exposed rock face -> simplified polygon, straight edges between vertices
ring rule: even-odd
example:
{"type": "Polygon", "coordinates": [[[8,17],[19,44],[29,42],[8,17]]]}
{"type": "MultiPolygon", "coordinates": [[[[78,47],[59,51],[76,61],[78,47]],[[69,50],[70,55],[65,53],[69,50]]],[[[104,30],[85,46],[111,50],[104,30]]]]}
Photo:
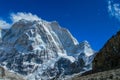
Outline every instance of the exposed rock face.
{"type": "Polygon", "coordinates": [[[93,71],[96,71],[94,72],[99,71],[100,71],[112,69],[120,67],[120,31],[118,32],[117,33],[117,34],[113,36],[112,37],[112,38],[108,40],[108,41],[100,51],[101,52],[98,52],[96,57],[95,58],[93,62],[93,71]]]}
{"type": "Polygon", "coordinates": [[[78,42],[71,34],[67,29],[61,28],[59,24],[56,22],[48,22],[43,20],[35,21],[21,20],[17,22],[6,32],[4,30],[4,34],[2,34],[2,42],[0,46],[0,64],[8,69],[25,76],[28,80],[39,80],[43,79],[44,80],[48,80],[62,77],[66,75],[70,75],[72,74],[90,70],[92,69],[91,63],[93,59],[94,55],[94,51],[91,48],[88,42],[86,41],[79,43],[78,42]]]}
{"type": "Polygon", "coordinates": [[[26,80],[23,76],[13,72],[8,71],[10,70],[4,69],[4,68],[0,66],[0,79],[3,80],[26,80]]]}

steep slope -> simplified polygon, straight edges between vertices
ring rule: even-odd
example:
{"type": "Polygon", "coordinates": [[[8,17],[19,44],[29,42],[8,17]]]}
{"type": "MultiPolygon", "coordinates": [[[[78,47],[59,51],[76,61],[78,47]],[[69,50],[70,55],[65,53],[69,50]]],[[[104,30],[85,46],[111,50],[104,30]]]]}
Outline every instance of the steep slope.
{"type": "Polygon", "coordinates": [[[54,78],[60,79],[64,78],[65,75],[71,75],[75,73],[81,73],[92,69],[91,63],[93,59],[94,55],[94,52],[87,41],[84,41],[80,43],[75,39],[67,29],[63,28],[61,28],[59,24],[56,22],[48,22],[43,20],[33,21],[23,19],[13,24],[13,26],[7,31],[3,31],[2,36],[2,41],[0,47],[0,65],[7,69],[20,74],[24,76],[29,80],[41,80],[41,79],[45,80],[56,79],[54,78]]]}
{"type": "Polygon", "coordinates": [[[117,34],[111,37],[113,38],[109,39],[102,49],[101,48],[100,52],[98,52],[96,57],[95,58],[93,62],[93,71],[96,71],[94,72],[98,71],[102,71],[116,68],[120,68],[120,31],[118,32],[117,33],[117,34]]]}

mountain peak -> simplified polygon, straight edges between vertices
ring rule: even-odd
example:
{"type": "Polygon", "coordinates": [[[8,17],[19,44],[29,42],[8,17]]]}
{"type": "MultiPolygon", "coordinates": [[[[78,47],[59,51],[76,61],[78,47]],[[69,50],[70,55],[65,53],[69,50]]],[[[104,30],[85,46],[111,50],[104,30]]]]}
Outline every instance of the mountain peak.
{"type": "Polygon", "coordinates": [[[84,40],[83,43],[88,44],[90,43],[86,40],[84,40]]]}
{"type": "Polygon", "coordinates": [[[2,66],[6,67],[14,72],[27,76],[28,80],[35,80],[36,77],[40,79],[47,79],[49,80],[57,76],[61,77],[63,73],[65,75],[70,75],[76,73],[77,73],[91,69],[91,64],[92,63],[83,64],[87,61],[92,60],[88,58],[91,57],[94,53],[89,45],[87,41],[85,41],[79,44],[78,42],[67,29],[63,28],[56,22],[49,22],[42,20],[35,21],[37,20],[31,21],[22,19],[17,22],[3,35],[2,36],[2,42],[0,46],[0,61],[2,66]],[[81,55],[82,53],[83,51],[85,55],[81,55]],[[86,67],[86,69],[84,69],[86,65],[90,67],[86,67]],[[32,73],[32,77],[31,75],[32,73]]]}

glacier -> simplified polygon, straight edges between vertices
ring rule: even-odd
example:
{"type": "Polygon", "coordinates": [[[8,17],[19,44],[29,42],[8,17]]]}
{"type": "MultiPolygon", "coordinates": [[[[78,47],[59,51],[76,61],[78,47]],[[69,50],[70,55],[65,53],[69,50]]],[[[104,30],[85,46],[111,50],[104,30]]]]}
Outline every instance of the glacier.
{"type": "Polygon", "coordinates": [[[62,80],[67,76],[79,73],[83,73],[84,72],[92,69],[92,63],[91,63],[95,55],[95,53],[92,49],[90,45],[87,41],[84,41],[79,43],[72,35],[67,29],[63,28],[59,25],[57,21],[55,21],[49,22],[41,19],[39,20],[31,20],[21,19],[13,24],[10,29],[5,30],[1,30],[1,34],[0,51],[0,66],[1,66],[10,71],[23,75],[26,79],[27,80],[62,80]]]}

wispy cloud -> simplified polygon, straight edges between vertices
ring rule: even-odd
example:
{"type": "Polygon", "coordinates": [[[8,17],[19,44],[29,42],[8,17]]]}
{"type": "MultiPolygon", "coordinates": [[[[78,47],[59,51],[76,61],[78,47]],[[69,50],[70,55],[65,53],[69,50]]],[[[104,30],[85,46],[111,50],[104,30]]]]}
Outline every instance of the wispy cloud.
{"type": "Polygon", "coordinates": [[[12,13],[10,14],[10,18],[12,22],[12,24],[5,22],[7,21],[1,20],[0,21],[0,28],[5,29],[7,29],[11,27],[11,25],[20,20],[23,19],[30,21],[39,20],[40,20],[42,19],[37,16],[38,15],[33,15],[32,13],[18,12],[19,13],[12,13]]]}
{"type": "Polygon", "coordinates": [[[120,21],[120,4],[118,3],[114,3],[113,1],[109,0],[108,3],[108,11],[110,14],[110,15],[114,17],[120,21]]]}
{"type": "Polygon", "coordinates": [[[10,28],[11,25],[5,21],[4,20],[0,20],[0,28],[2,29],[6,29],[10,28]]]}
{"type": "Polygon", "coordinates": [[[31,14],[33,13],[28,13],[18,12],[17,14],[13,13],[11,13],[11,20],[14,22],[16,22],[22,19],[29,20],[29,21],[40,20],[40,18],[36,15],[31,14]]]}

